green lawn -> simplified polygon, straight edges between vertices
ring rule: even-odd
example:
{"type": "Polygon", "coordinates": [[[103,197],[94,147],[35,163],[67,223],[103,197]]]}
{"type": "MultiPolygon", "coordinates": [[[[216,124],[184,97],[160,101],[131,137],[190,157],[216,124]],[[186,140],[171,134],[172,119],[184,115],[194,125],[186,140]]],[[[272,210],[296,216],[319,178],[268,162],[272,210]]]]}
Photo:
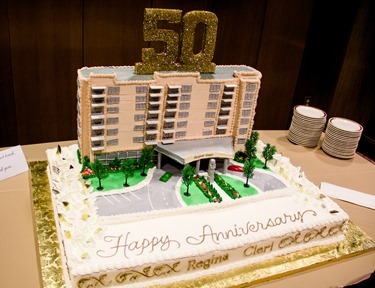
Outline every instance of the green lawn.
{"type": "MultiPolygon", "coordinates": [[[[115,171],[117,172],[112,172],[107,175],[109,176],[101,180],[103,189],[104,190],[98,191],[97,188],[99,185],[99,180],[95,177],[91,178],[91,186],[94,187],[94,192],[106,192],[115,189],[120,189],[124,188],[125,177],[123,173],[120,171],[115,171]]],[[[134,176],[129,178],[127,183],[131,186],[133,186],[139,183],[144,180],[147,176],[141,176],[141,170],[136,170],[134,176]]]]}
{"type": "MultiPolygon", "coordinates": [[[[185,203],[189,206],[202,204],[209,203],[209,201],[195,184],[194,183],[190,185],[189,192],[191,195],[190,197],[183,195],[186,191],[186,187],[183,183],[180,188],[180,193],[181,197],[185,203]]],[[[220,174],[221,177],[237,191],[239,192],[242,197],[246,197],[258,194],[257,190],[253,187],[252,186],[248,187],[249,188],[244,187],[244,183],[243,181],[224,174],[220,174]]],[[[224,191],[221,193],[225,193],[224,191]]]]}
{"type": "Polygon", "coordinates": [[[186,191],[187,190],[186,185],[182,184],[180,187],[180,193],[181,197],[185,203],[189,206],[194,205],[209,203],[209,201],[208,199],[197,186],[194,182],[190,185],[189,192],[191,195],[192,196],[185,196],[184,194],[186,191]]]}
{"type": "Polygon", "coordinates": [[[237,191],[243,197],[251,196],[257,194],[258,194],[257,190],[251,186],[247,188],[245,186],[244,188],[244,183],[243,181],[229,176],[224,174],[220,174],[221,177],[237,191]]]}

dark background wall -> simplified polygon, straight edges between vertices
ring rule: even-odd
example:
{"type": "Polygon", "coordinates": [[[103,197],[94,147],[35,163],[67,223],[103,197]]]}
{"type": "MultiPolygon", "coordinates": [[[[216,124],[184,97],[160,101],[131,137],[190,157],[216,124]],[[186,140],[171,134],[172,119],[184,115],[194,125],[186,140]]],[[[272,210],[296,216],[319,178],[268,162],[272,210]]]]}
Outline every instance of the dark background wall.
{"type": "Polygon", "coordinates": [[[328,117],[337,116],[351,118],[364,126],[361,147],[375,154],[375,130],[374,60],[374,1],[368,0],[230,0],[203,0],[195,1],[161,0],[66,0],[62,1],[40,0],[0,0],[0,147],[13,145],[76,139],[76,70],[84,66],[123,65],[133,65],[141,60],[141,50],[151,44],[143,41],[143,13],[145,7],[182,9],[184,13],[193,10],[211,10],[220,18],[214,60],[217,65],[232,64],[242,64],[249,65],[261,71],[263,75],[254,129],[288,129],[291,120],[293,106],[307,102],[328,112],[328,117]]]}

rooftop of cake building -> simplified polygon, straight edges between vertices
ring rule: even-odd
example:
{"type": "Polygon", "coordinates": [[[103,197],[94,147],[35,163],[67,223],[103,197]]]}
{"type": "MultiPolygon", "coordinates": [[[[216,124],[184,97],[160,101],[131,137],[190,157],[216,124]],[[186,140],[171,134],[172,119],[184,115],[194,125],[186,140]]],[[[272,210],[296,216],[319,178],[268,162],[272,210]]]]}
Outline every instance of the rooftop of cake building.
{"type": "MultiPolygon", "coordinates": [[[[85,67],[79,70],[84,78],[88,78],[92,75],[115,75],[117,81],[145,81],[153,79],[154,75],[150,74],[146,75],[139,75],[134,73],[134,66],[105,66],[101,67],[85,67]]],[[[234,65],[232,66],[216,66],[215,73],[200,73],[201,79],[232,79],[235,72],[257,72],[257,70],[251,67],[242,65],[234,65]]],[[[180,71],[158,71],[158,73],[168,74],[177,73],[187,73],[180,71]]]]}

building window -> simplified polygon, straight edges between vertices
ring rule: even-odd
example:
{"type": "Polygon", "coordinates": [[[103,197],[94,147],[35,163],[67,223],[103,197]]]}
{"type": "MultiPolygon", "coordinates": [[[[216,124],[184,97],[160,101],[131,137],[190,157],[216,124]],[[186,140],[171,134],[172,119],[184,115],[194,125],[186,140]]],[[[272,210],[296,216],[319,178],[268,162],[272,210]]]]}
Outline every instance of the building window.
{"type": "Polygon", "coordinates": [[[134,121],[137,121],[135,122],[140,121],[144,121],[145,119],[145,115],[143,114],[138,114],[134,115],[134,121]]]}
{"type": "Polygon", "coordinates": [[[119,118],[117,117],[111,117],[106,119],[106,124],[109,125],[114,124],[118,124],[119,122],[119,118]]]}
{"type": "Polygon", "coordinates": [[[117,146],[119,141],[117,140],[119,139],[112,139],[107,141],[107,146],[117,146]]]}
{"type": "Polygon", "coordinates": [[[133,137],[133,143],[143,143],[144,141],[144,137],[133,137]]]}
{"type": "Polygon", "coordinates": [[[207,120],[209,121],[204,121],[204,127],[210,127],[214,126],[214,121],[212,120],[207,120]]]}
{"type": "Polygon", "coordinates": [[[216,109],[217,107],[217,102],[208,102],[207,105],[207,109],[216,109]]]}
{"type": "Polygon", "coordinates": [[[183,110],[188,110],[190,107],[190,103],[180,103],[180,109],[183,110]]]}
{"type": "Polygon", "coordinates": [[[107,134],[107,136],[113,136],[118,135],[118,128],[114,128],[116,129],[108,129],[106,130],[107,134]]]}
{"type": "Polygon", "coordinates": [[[181,88],[181,93],[191,93],[192,91],[192,85],[182,85],[181,88]]]}
{"type": "Polygon", "coordinates": [[[176,138],[182,138],[186,136],[186,131],[177,131],[175,134],[176,138]]]}
{"type": "Polygon", "coordinates": [[[190,101],[191,99],[191,95],[189,94],[182,94],[180,100],[183,101],[190,101]]]}
{"type": "Polygon", "coordinates": [[[205,114],[205,118],[215,118],[216,114],[215,112],[206,112],[205,114]]]}
{"type": "Polygon", "coordinates": [[[107,104],[119,104],[120,102],[120,97],[107,97],[107,104]]]}
{"type": "Polygon", "coordinates": [[[120,93],[120,87],[118,86],[109,86],[108,89],[108,95],[119,95],[120,93]]]}
{"type": "Polygon", "coordinates": [[[254,92],[256,89],[256,84],[252,83],[247,83],[246,86],[246,91],[249,92],[254,92]]]}
{"type": "Polygon", "coordinates": [[[107,113],[112,114],[118,114],[119,112],[119,107],[107,107],[107,113]]]}
{"type": "Polygon", "coordinates": [[[242,135],[243,135],[247,134],[248,130],[248,128],[240,128],[239,130],[239,134],[242,135]]]}
{"type": "Polygon", "coordinates": [[[177,122],[177,127],[180,128],[186,128],[187,126],[187,122],[189,121],[179,121],[181,122],[177,122]]]}
{"type": "Polygon", "coordinates": [[[212,130],[206,130],[204,131],[203,132],[203,136],[210,136],[214,133],[213,132],[212,130]]]}
{"type": "Polygon", "coordinates": [[[179,112],[178,115],[179,118],[188,118],[189,116],[189,112],[179,112]]]}
{"type": "Polygon", "coordinates": [[[209,96],[209,100],[218,100],[219,98],[219,94],[215,93],[210,93],[209,96]]]}
{"type": "Polygon", "coordinates": [[[144,125],[135,125],[134,127],[134,131],[143,131],[144,129],[144,125]]]}
{"type": "Polygon", "coordinates": [[[242,112],[242,116],[245,117],[249,117],[251,114],[251,110],[243,110],[242,112]]]}
{"type": "Polygon", "coordinates": [[[148,86],[136,86],[136,93],[139,94],[146,94],[148,91],[148,86]]]}
{"type": "Polygon", "coordinates": [[[211,84],[210,87],[210,92],[219,92],[220,90],[220,86],[222,85],[218,84],[211,84]]]}
{"type": "Polygon", "coordinates": [[[252,101],[254,97],[254,94],[252,93],[245,93],[245,100],[250,101],[252,101]]]}
{"type": "Polygon", "coordinates": [[[245,144],[246,139],[244,138],[238,138],[237,140],[237,144],[245,144]]]}
{"type": "Polygon", "coordinates": [[[243,107],[246,108],[251,108],[253,103],[252,101],[244,101],[243,103],[243,107]]]}
{"type": "Polygon", "coordinates": [[[246,125],[250,123],[250,118],[241,118],[240,123],[242,125],[246,125]]]}
{"type": "Polygon", "coordinates": [[[137,111],[138,110],[145,110],[146,108],[146,103],[136,103],[135,107],[137,111]]]}
{"type": "Polygon", "coordinates": [[[136,102],[146,102],[146,96],[136,96],[136,102]]]}

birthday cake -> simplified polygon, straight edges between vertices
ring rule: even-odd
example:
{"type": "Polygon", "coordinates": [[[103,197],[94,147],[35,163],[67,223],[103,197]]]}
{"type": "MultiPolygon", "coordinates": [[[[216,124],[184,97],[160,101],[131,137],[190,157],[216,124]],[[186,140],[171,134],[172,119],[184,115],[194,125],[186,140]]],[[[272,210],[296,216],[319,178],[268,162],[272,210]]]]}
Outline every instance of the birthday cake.
{"type": "Polygon", "coordinates": [[[248,66],[217,66],[211,62],[218,18],[211,12],[195,11],[185,14],[180,62],[176,63],[177,51],[174,31],[157,29],[157,21],[166,20],[176,23],[181,21],[181,10],[145,9],[145,41],[164,40],[167,44],[163,56],[146,49],[142,56],[143,62],[133,67],[86,67],[78,70],[77,111],[78,145],[47,150],[49,179],[66,285],[74,288],[103,287],[148,287],[172,284],[189,288],[189,281],[196,279],[192,287],[209,275],[220,277],[241,267],[262,262],[279,256],[314,247],[330,249],[344,240],[348,216],[340,207],[327,197],[283,156],[274,151],[269,158],[265,152],[270,146],[259,140],[253,140],[253,155],[243,163],[235,157],[254,134],[252,130],[261,76],[260,72],[248,66]],[[206,26],[202,53],[192,55],[192,28],[201,22],[206,26]],[[189,178],[186,167],[190,167],[195,176],[189,178]],[[253,166],[263,160],[265,168],[253,166]],[[204,167],[206,159],[210,159],[208,168],[204,167]],[[121,180],[113,180],[116,175],[121,175],[121,180]],[[215,159],[222,165],[216,168],[215,159]],[[169,171],[171,166],[175,167],[174,173],[169,171]]]}

